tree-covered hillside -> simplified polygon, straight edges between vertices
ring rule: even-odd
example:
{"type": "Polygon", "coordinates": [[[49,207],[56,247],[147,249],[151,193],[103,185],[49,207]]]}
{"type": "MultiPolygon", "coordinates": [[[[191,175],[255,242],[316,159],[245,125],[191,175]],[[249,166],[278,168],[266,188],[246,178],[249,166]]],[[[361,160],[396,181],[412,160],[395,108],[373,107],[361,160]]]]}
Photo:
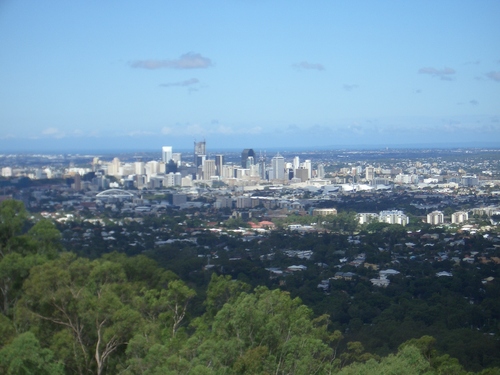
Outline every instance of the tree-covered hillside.
{"type": "MultiPolygon", "coordinates": [[[[283,290],[261,286],[255,287],[226,275],[208,274],[208,285],[203,288],[185,281],[144,255],[130,256],[114,252],[92,259],[75,255],[60,246],[60,233],[50,221],[41,220],[32,224],[21,202],[5,201],[0,204],[0,289],[2,296],[0,320],[0,374],[262,374],[467,374],[458,360],[436,350],[436,340],[428,335],[408,341],[391,354],[383,357],[367,353],[359,341],[348,341],[344,332],[334,328],[331,314],[316,314],[298,298],[283,290]]],[[[483,369],[482,374],[498,374],[498,368],[483,369]]]]}

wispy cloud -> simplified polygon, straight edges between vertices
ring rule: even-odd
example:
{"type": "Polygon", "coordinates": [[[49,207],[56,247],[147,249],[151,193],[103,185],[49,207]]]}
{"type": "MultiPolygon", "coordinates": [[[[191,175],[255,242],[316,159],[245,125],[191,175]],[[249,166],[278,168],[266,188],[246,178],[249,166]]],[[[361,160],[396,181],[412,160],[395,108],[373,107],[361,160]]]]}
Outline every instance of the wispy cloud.
{"type": "Polygon", "coordinates": [[[173,69],[204,69],[213,66],[211,59],[205,57],[198,53],[189,52],[180,56],[180,58],[176,59],[168,60],[149,59],[151,60],[137,60],[129,64],[134,68],[139,68],[151,70],[166,68],[173,69]]]}
{"type": "Polygon", "coordinates": [[[16,138],[16,135],[9,133],[10,134],[0,135],[0,139],[4,140],[7,139],[11,139],[16,138]]]}
{"type": "Polygon", "coordinates": [[[199,80],[195,78],[193,78],[186,80],[182,81],[166,83],[160,84],[161,87],[184,87],[193,85],[199,83],[199,80]]]}
{"type": "Polygon", "coordinates": [[[490,79],[494,81],[500,82],[500,71],[493,71],[486,74],[486,76],[490,79]]]}
{"type": "Polygon", "coordinates": [[[357,89],[359,86],[356,84],[345,84],[342,86],[344,90],[348,91],[352,91],[353,89],[357,89]]]}
{"type": "Polygon", "coordinates": [[[59,133],[59,130],[56,128],[53,127],[45,129],[42,131],[43,136],[44,135],[53,135],[59,133]]]}
{"type": "Polygon", "coordinates": [[[301,61],[303,62],[293,64],[292,66],[297,69],[304,70],[311,70],[324,71],[325,69],[324,65],[323,65],[319,63],[312,63],[305,61],[301,61]]]}
{"type": "Polygon", "coordinates": [[[421,74],[425,74],[440,78],[441,80],[445,80],[449,81],[453,79],[453,77],[456,73],[457,72],[453,69],[448,67],[446,67],[442,69],[438,69],[430,67],[426,67],[419,69],[418,73],[421,74]]]}
{"type": "Polygon", "coordinates": [[[475,106],[479,104],[479,102],[477,100],[473,99],[474,100],[470,100],[469,103],[470,104],[475,106]]]}
{"type": "Polygon", "coordinates": [[[66,136],[65,133],[54,127],[50,127],[43,130],[42,130],[41,134],[44,136],[55,138],[59,138],[57,139],[63,138],[66,136]]]}

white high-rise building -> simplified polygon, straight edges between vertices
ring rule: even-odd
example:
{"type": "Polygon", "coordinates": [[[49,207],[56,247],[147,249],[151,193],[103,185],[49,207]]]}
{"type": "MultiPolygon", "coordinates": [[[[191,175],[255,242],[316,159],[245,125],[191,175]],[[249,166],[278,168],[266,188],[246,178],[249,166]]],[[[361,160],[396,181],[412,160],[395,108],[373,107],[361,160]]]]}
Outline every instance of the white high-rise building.
{"type": "Polygon", "coordinates": [[[402,211],[396,210],[389,210],[387,211],[381,211],[379,214],[379,221],[382,222],[390,224],[399,224],[404,226],[408,224],[409,222],[409,218],[402,211]]]}
{"type": "Polygon", "coordinates": [[[317,172],[317,176],[319,179],[323,179],[325,176],[325,172],[324,165],[322,164],[318,164],[317,172]]]}
{"type": "Polygon", "coordinates": [[[155,175],[159,173],[160,171],[160,163],[157,161],[150,161],[146,163],[145,168],[145,172],[148,178],[148,182],[150,177],[155,175]]]}
{"type": "Polygon", "coordinates": [[[443,212],[439,211],[434,211],[428,214],[427,215],[427,222],[428,224],[437,225],[444,223],[444,216],[443,212]]]}
{"type": "Polygon", "coordinates": [[[120,175],[120,170],[121,162],[120,162],[119,158],[115,157],[108,165],[108,167],[107,174],[112,176],[119,177],[120,175]]]}
{"type": "Polygon", "coordinates": [[[10,167],[5,167],[3,168],[2,169],[2,176],[5,177],[12,177],[13,173],[12,172],[12,168],[10,167]]]}
{"type": "Polygon", "coordinates": [[[169,173],[164,176],[164,186],[169,187],[177,186],[181,186],[182,182],[182,177],[180,173],[178,172],[176,173],[169,173]]]}
{"type": "Polygon", "coordinates": [[[299,156],[295,156],[293,160],[293,169],[294,171],[300,167],[300,160],[299,156]]]}
{"type": "Polygon", "coordinates": [[[366,180],[370,181],[374,179],[375,175],[375,168],[371,166],[367,166],[369,167],[366,167],[365,176],[366,180]]]}
{"type": "Polygon", "coordinates": [[[222,166],[221,177],[224,178],[228,179],[230,178],[234,178],[235,176],[235,166],[233,165],[224,165],[222,166]]]}
{"type": "Polygon", "coordinates": [[[304,161],[304,168],[308,170],[308,179],[311,179],[312,177],[312,163],[310,159],[304,161]]]}
{"type": "Polygon", "coordinates": [[[272,176],[270,175],[269,179],[272,180],[284,180],[285,178],[285,164],[284,157],[277,153],[277,155],[271,159],[271,162],[272,176]]]}
{"type": "Polygon", "coordinates": [[[134,163],[134,170],[135,174],[139,175],[143,175],[145,171],[144,163],[142,161],[138,161],[134,163]]]}
{"type": "Polygon", "coordinates": [[[162,160],[164,163],[168,163],[171,159],[172,160],[173,155],[172,148],[171,146],[163,146],[162,149],[162,160]]]}
{"type": "Polygon", "coordinates": [[[468,212],[463,211],[459,211],[454,213],[451,215],[451,222],[454,224],[459,224],[464,222],[468,220],[468,212]]]}
{"type": "Polygon", "coordinates": [[[175,163],[176,162],[179,167],[181,164],[181,153],[172,153],[172,161],[173,159],[175,163]]]}
{"type": "Polygon", "coordinates": [[[215,160],[208,160],[208,159],[203,161],[203,167],[202,165],[203,175],[203,179],[205,180],[209,180],[212,176],[216,176],[216,169],[215,160]]]}

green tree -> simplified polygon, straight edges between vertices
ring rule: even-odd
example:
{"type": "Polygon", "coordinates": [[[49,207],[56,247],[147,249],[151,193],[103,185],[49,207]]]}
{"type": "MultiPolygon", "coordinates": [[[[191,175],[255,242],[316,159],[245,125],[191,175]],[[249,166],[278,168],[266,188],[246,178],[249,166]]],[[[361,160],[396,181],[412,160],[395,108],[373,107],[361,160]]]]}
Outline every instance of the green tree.
{"type": "Polygon", "coordinates": [[[22,202],[15,200],[6,200],[0,203],[0,258],[2,258],[8,254],[11,250],[12,245],[11,242],[16,236],[20,235],[27,219],[27,212],[22,202]]]}
{"type": "Polygon", "coordinates": [[[232,302],[243,292],[250,292],[250,286],[240,281],[231,279],[231,276],[227,275],[226,276],[213,273],[207,289],[207,296],[205,302],[208,317],[213,318],[216,314],[223,306],[226,302],[232,302]]]}
{"type": "Polygon", "coordinates": [[[328,344],[340,340],[340,332],[330,334],[327,329],[327,319],[323,316],[316,320],[312,320],[312,312],[297,299],[291,299],[288,294],[277,290],[272,291],[259,286],[253,294],[241,293],[235,301],[224,304],[215,317],[210,327],[199,330],[190,341],[199,343],[196,349],[196,361],[206,365],[210,363],[213,368],[222,371],[227,371],[231,369],[237,373],[262,373],[285,374],[306,374],[322,373],[331,368],[330,364],[334,359],[334,352],[328,344]],[[261,365],[252,365],[252,359],[260,359],[261,365]]]}
{"type": "Polygon", "coordinates": [[[33,239],[36,243],[37,253],[42,255],[46,255],[52,258],[56,257],[57,251],[62,250],[61,240],[62,236],[58,229],[55,227],[54,223],[48,220],[44,219],[37,222],[27,233],[28,236],[33,239]]]}
{"type": "Polygon", "coordinates": [[[429,363],[421,354],[418,349],[412,346],[406,346],[395,355],[390,355],[384,358],[379,362],[372,358],[365,363],[354,363],[342,369],[337,375],[353,375],[376,374],[407,375],[438,375],[438,373],[432,370],[429,363]]]}
{"type": "Polygon", "coordinates": [[[20,296],[22,292],[22,282],[28,277],[30,269],[35,265],[44,263],[46,259],[38,255],[31,255],[23,256],[16,252],[8,254],[0,259],[0,291],[2,295],[2,301],[1,310],[5,315],[9,315],[12,307],[16,301],[20,296]]]}
{"type": "Polygon", "coordinates": [[[63,254],[60,258],[32,268],[31,273],[25,284],[22,305],[43,325],[44,321],[47,325],[40,333],[55,345],[65,346],[71,340],[73,350],[70,358],[64,358],[68,367],[75,373],[84,373],[93,367],[98,375],[102,374],[112,355],[128,341],[141,321],[141,315],[130,306],[134,290],[133,286],[126,282],[125,273],[120,265],[109,261],[97,260],[92,262],[82,258],[76,258],[72,253],[63,254]]]}
{"type": "Polygon", "coordinates": [[[63,365],[55,360],[53,352],[48,349],[43,349],[33,333],[28,332],[18,335],[10,344],[3,347],[0,351],[0,373],[7,375],[53,375],[64,374],[63,365]]]}

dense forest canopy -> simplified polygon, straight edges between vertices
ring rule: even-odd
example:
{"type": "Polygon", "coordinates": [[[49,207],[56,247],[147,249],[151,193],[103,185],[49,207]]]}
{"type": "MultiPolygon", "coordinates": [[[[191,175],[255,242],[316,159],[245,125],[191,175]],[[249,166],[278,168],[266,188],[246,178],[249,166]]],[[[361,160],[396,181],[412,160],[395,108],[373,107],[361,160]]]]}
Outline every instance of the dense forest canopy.
{"type": "MultiPolygon", "coordinates": [[[[305,296],[299,289],[303,286],[293,287],[293,278],[288,280],[290,292],[271,285],[250,285],[236,275],[252,270],[231,270],[237,277],[204,270],[205,276],[183,279],[145,255],[131,256],[113,251],[91,259],[68,251],[61,244],[61,234],[52,222],[45,220],[31,222],[22,202],[8,200],[0,203],[0,289],[2,298],[0,320],[0,373],[9,374],[341,374],[467,374],[466,369],[485,374],[499,374],[499,343],[460,325],[460,319],[485,319],[479,310],[463,311],[468,308],[451,291],[464,285],[428,284],[405,280],[383,293],[371,293],[363,283],[357,284],[353,299],[346,297],[347,283],[332,290],[329,299],[316,295],[305,296]],[[453,349],[452,341],[467,339],[463,344],[465,350],[483,355],[480,359],[454,358],[438,347],[439,339],[453,349]],[[409,333],[437,333],[439,337],[424,334],[397,344],[398,329],[402,338],[409,333]],[[367,343],[370,348],[386,346],[386,354],[381,355],[365,349],[367,343]],[[442,321],[437,306],[444,307],[448,322],[442,321]],[[414,299],[419,294],[430,293],[429,299],[414,299]],[[349,323],[347,331],[342,323],[346,318],[349,323]],[[371,325],[363,324],[369,318],[371,325]]],[[[488,299],[490,319],[498,319],[498,300],[488,299]]],[[[347,213],[335,224],[349,232],[351,228],[343,222],[349,219],[347,213]]],[[[206,247],[214,239],[206,237],[206,247]]],[[[286,236],[276,240],[287,241],[286,236]]],[[[395,231],[394,236],[403,234],[395,231]]]]}

